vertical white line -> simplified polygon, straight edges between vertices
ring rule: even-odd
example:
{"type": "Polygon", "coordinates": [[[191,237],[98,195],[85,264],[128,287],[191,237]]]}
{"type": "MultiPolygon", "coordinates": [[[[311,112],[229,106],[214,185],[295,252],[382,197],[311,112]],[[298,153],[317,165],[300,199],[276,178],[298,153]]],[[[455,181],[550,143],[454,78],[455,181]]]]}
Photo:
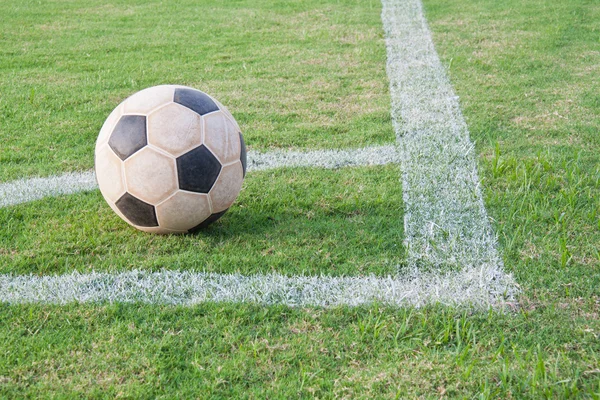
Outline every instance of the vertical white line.
{"type": "Polygon", "coordinates": [[[382,19],[386,36],[387,64],[392,104],[392,117],[399,147],[399,158],[402,168],[403,197],[405,206],[405,242],[408,252],[408,263],[411,267],[472,271],[491,283],[497,278],[513,280],[502,272],[502,261],[497,250],[496,239],[488,220],[480,188],[473,145],[456,96],[437,54],[423,12],[421,0],[383,0],[382,19]]]}

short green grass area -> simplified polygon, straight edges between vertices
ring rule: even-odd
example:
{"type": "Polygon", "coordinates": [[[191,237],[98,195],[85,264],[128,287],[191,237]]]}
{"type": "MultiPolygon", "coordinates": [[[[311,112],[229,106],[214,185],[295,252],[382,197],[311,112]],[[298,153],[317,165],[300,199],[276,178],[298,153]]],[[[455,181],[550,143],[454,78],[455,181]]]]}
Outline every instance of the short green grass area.
{"type": "Polygon", "coordinates": [[[197,234],[157,236],[138,231],[123,222],[108,206],[98,191],[42,200],[0,210],[0,273],[25,273],[44,274],[57,273],[143,269],[181,269],[225,273],[237,272],[246,274],[275,272],[290,275],[316,275],[395,274],[403,258],[402,193],[397,165],[377,167],[347,168],[337,170],[327,170],[310,168],[282,169],[248,174],[237,203],[219,221],[197,234]]]}
{"type": "Polygon", "coordinates": [[[294,1],[238,0],[160,2],[156,1],[43,1],[9,1],[0,2],[0,88],[0,165],[0,182],[25,176],[40,175],[91,168],[96,137],[105,118],[125,98],[143,88],[160,84],[183,84],[206,91],[228,107],[241,125],[249,149],[267,150],[274,148],[342,148],[394,142],[389,109],[389,97],[385,69],[385,50],[380,19],[380,5],[377,0],[294,1]]]}
{"type": "Polygon", "coordinates": [[[189,308],[132,305],[12,306],[0,305],[3,323],[0,327],[0,396],[19,397],[26,393],[33,398],[59,397],[80,398],[246,398],[250,399],[333,398],[389,399],[404,398],[593,398],[600,389],[598,377],[599,332],[587,326],[589,318],[581,309],[599,309],[592,299],[572,301],[560,308],[522,309],[515,314],[481,313],[474,314],[436,307],[422,310],[379,308],[337,309],[331,310],[207,304],[189,308]]]}

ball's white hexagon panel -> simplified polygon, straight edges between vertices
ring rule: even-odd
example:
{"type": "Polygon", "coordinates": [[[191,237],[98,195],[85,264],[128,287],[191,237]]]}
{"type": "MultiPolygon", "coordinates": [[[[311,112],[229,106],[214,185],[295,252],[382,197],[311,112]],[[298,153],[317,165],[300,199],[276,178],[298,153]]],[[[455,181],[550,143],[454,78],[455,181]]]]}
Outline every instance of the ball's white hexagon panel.
{"type": "Polygon", "coordinates": [[[147,119],[148,129],[148,142],[168,152],[176,157],[202,144],[202,123],[201,116],[187,107],[175,103],[171,103],[157,109],[148,115],[147,119]]]}
{"type": "Polygon", "coordinates": [[[175,192],[178,188],[178,181],[176,171],[175,159],[167,155],[158,152],[150,147],[146,147],[132,156],[124,162],[124,168],[128,192],[143,201],[155,205],[162,201],[175,192]]]}
{"type": "Polygon", "coordinates": [[[211,215],[211,209],[209,200],[207,194],[193,193],[183,191],[179,191],[163,202],[156,206],[157,217],[160,227],[175,230],[186,231],[193,228],[201,223],[211,215]]]}
{"type": "Polygon", "coordinates": [[[95,154],[95,169],[97,181],[102,194],[106,199],[113,203],[119,199],[126,191],[122,176],[122,169],[123,163],[120,158],[116,155],[108,145],[105,144],[96,149],[95,154]]]}
{"type": "Polygon", "coordinates": [[[217,100],[215,98],[215,101],[221,110],[234,125],[238,131],[239,132],[241,132],[239,125],[233,116],[229,111],[227,107],[226,107],[221,103],[217,100]]]}
{"type": "Polygon", "coordinates": [[[244,177],[241,161],[238,161],[222,168],[221,172],[209,194],[211,201],[213,213],[218,213],[225,210],[231,206],[237,197],[241,189],[244,177]]]}
{"type": "Polygon", "coordinates": [[[174,91],[176,87],[172,85],[161,85],[142,90],[132,95],[123,102],[123,114],[135,114],[146,115],[155,109],[161,106],[173,101],[174,91]]]}
{"type": "Polygon", "coordinates": [[[108,142],[109,139],[112,132],[119,120],[122,115],[122,104],[120,104],[111,112],[105,121],[101,129],[96,142],[96,149],[108,142]]]}
{"type": "Polygon", "coordinates": [[[228,164],[240,158],[241,144],[238,131],[234,124],[230,121],[222,111],[212,113],[203,117],[204,121],[204,144],[209,148],[222,164],[228,164]]]}

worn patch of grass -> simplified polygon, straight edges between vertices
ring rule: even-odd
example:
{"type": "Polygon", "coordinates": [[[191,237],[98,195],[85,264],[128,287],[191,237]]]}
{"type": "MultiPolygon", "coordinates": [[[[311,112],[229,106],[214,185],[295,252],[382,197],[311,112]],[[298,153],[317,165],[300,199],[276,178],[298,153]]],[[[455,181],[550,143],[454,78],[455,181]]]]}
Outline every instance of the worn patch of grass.
{"type": "Polygon", "coordinates": [[[399,183],[397,166],[384,166],[327,170],[308,168],[286,169],[252,173],[247,176],[242,192],[235,205],[217,223],[195,235],[156,236],[137,231],[121,220],[107,205],[98,191],[46,199],[0,210],[0,273],[66,273],[70,271],[106,271],[138,269],[189,269],[214,272],[305,274],[349,275],[362,274],[394,274],[403,258],[402,190],[399,183]]]}
{"type": "Polygon", "coordinates": [[[93,1],[46,1],[42,6],[35,1],[9,1],[0,3],[0,14],[3,22],[0,26],[0,123],[0,182],[25,176],[40,175],[92,168],[95,139],[104,120],[116,105],[134,92],[153,85],[170,83],[193,86],[212,94],[227,106],[239,122],[250,149],[295,148],[341,148],[387,143],[394,141],[389,112],[389,99],[385,69],[385,51],[377,1],[242,1],[219,0],[169,2],[147,1],[107,2],[93,1]]]}

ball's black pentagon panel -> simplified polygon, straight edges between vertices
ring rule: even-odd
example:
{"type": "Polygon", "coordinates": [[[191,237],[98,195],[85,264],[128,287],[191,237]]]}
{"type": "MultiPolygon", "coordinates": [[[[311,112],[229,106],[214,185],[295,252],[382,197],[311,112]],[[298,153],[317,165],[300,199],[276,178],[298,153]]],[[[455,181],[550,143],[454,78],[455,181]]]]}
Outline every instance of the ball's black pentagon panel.
{"type": "Polygon", "coordinates": [[[202,145],[177,158],[177,169],[179,185],[180,189],[195,192],[204,193],[208,193],[214,184],[218,177],[222,167],[220,163],[214,155],[203,145],[202,145]]]}
{"type": "Polygon", "coordinates": [[[124,160],[147,145],[146,117],[142,115],[125,115],[120,118],[110,137],[108,144],[118,157],[124,160]]]}
{"type": "Polygon", "coordinates": [[[154,227],[158,226],[158,223],[154,206],[143,201],[135,197],[128,193],[125,193],[120,199],[115,202],[115,205],[128,220],[135,225],[142,227],[154,227]]]}
{"type": "Polygon", "coordinates": [[[191,89],[179,88],[175,90],[174,97],[174,102],[182,105],[192,110],[201,115],[207,114],[211,112],[218,111],[219,109],[215,102],[207,95],[200,91],[191,89]]]}
{"type": "Polygon", "coordinates": [[[241,147],[240,156],[240,160],[242,164],[243,170],[243,175],[245,178],[247,166],[247,155],[246,151],[245,144],[242,133],[240,132],[239,132],[241,147]]]}
{"type": "Polygon", "coordinates": [[[195,233],[211,224],[216,221],[224,215],[228,210],[227,209],[218,213],[211,214],[208,218],[198,225],[187,232],[191,233],[195,233]]]}

